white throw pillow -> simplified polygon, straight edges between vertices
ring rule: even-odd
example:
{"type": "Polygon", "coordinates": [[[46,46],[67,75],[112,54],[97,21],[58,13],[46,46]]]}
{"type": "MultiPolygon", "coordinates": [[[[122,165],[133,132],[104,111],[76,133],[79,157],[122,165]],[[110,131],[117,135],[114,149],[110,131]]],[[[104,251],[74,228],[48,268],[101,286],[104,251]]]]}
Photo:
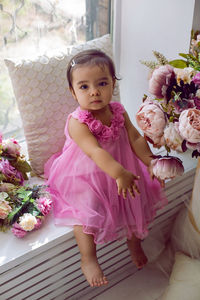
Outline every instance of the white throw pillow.
{"type": "Polygon", "coordinates": [[[179,252],[177,252],[175,256],[175,263],[170,277],[169,284],[162,297],[161,300],[200,300],[200,261],[196,259],[193,259],[179,252]]]}
{"type": "MultiPolygon", "coordinates": [[[[21,116],[28,148],[30,162],[34,172],[37,174],[42,174],[44,165],[48,158],[57,151],[61,150],[65,140],[64,133],[64,128],[68,114],[76,108],[77,104],[72,97],[68,87],[66,76],[66,71],[68,63],[72,56],[83,50],[94,48],[100,49],[113,58],[112,44],[109,34],[105,36],[89,41],[84,44],[67,48],[65,52],[49,53],[28,59],[4,59],[9,72],[15,96],[17,100],[18,106],[21,116]]],[[[119,93],[117,92],[112,99],[119,102],[119,93]]]]}

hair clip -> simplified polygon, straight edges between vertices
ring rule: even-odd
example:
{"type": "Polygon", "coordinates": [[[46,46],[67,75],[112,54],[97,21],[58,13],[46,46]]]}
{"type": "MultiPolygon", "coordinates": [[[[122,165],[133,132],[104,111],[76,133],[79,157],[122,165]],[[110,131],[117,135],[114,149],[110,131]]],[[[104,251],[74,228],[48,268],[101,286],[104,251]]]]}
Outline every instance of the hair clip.
{"type": "Polygon", "coordinates": [[[71,66],[72,68],[76,65],[75,64],[74,58],[71,62],[71,66]]]}

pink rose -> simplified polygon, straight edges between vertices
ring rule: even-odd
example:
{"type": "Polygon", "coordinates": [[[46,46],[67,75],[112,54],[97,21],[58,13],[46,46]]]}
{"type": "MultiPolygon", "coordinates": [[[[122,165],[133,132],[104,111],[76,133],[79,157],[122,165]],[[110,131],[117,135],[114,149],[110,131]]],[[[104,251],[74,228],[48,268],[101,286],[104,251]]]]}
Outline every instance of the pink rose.
{"type": "Polygon", "coordinates": [[[182,162],[179,158],[170,156],[164,156],[166,157],[157,158],[151,161],[151,169],[154,175],[158,178],[162,180],[171,179],[176,177],[177,176],[181,176],[184,172],[184,168],[182,162]]]}
{"type": "Polygon", "coordinates": [[[149,92],[153,95],[160,99],[164,97],[162,96],[165,96],[167,87],[169,86],[171,77],[175,74],[173,69],[174,68],[169,65],[165,65],[159,67],[154,70],[151,77],[149,81],[149,92]]]}
{"type": "Polygon", "coordinates": [[[27,231],[23,230],[21,226],[20,226],[16,221],[13,225],[11,230],[14,235],[19,238],[23,238],[27,233],[27,231]]]}
{"type": "Polygon", "coordinates": [[[89,125],[89,127],[90,131],[96,133],[94,134],[99,134],[101,131],[103,127],[102,123],[98,120],[94,119],[89,125]]]}
{"type": "Polygon", "coordinates": [[[179,121],[179,131],[181,135],[183,138],[184,139],[190,143],[199,143],[200,141],[200,110],[194,108],[190,108],[190,109],[185,110],[180,114],[179,121]]]}
{"type": "Polygon", "coordinates": [[[165,129],[166,121],[165,116],[162,110],[158,105],[148,101],[145,101],[141,106],[139,110],[136,115],[136,120],[138,125],[144,133],[147,136],[156,144],[160,142],[163,135],[164,127],[165,129]]]}
{"type": "Polygon", "coordinates": [[[9,154],[10,155],[15,157],[20,155],[20,150],[21,148],[17,141],[15,139],[11,138],[12,139],[5,140],[2,142],[2,146],[3,150],[9,154]]]}
{"type": "Polygon", "coordinates": [[[200,72],[198,72],[193,78],[192,80],[195,84],[200,85],[200,72]]]}

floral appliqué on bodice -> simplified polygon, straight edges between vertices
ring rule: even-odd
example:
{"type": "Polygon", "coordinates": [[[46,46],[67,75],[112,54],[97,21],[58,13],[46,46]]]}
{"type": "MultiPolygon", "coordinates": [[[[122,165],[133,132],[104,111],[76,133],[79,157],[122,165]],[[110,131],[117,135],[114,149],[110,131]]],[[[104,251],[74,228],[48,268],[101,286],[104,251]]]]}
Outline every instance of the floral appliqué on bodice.
{"type": "Polygon", "coordinates": [[[101,142],[113,141],[119,138],[120,133],[120,129],[124,126],[124,118],[123,114],[125,111],[123,107],[120,103],[116,102],[111,102],[109,105],[110,109],[112,113],[111,124],[110,126],[104,125],[101,121],[94,118],[91,112],[90,112],[86,110],[82,110],[79,106],[73,114],[72,112],[72,116],[77,119],[82,123],[86,124],[95,137],[101,142]]]}

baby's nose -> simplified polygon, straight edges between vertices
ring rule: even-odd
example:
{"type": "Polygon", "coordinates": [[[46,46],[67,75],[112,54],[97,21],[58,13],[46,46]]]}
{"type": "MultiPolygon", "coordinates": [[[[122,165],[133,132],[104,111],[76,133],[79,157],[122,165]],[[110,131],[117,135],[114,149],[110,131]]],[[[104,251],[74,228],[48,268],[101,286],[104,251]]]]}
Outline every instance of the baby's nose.
{"type": "Polygon", "coordinates": [[[95,96],[100,94],[99,89],[95,87],[94,86],[91,90],[91,96],[95,96]]]}

